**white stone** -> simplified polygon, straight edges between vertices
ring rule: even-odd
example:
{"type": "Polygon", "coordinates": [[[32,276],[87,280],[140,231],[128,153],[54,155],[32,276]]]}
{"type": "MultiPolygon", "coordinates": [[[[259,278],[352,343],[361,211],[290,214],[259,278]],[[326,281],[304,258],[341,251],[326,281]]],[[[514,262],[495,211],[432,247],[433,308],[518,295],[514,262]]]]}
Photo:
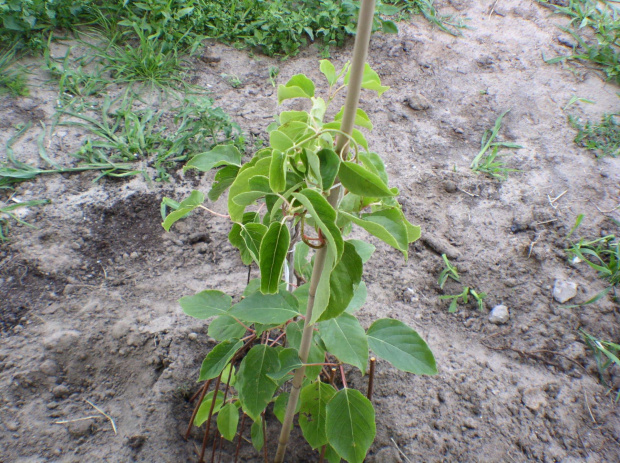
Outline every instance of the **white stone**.
{"type": "Polygon", "coordinates": [[[560,303],[564,303],[573,298],[577,295],[577,285],[576,283],[564,280],[556,280],[554,285],[553,292],[553,296],[556,301],[560,303]]]}
{"type": "Polygon", "coordinates": [[[489,321],[494,324],[503,324],[507,323],[510,317],[508,309],[505,305],[498,305],[494,307],[489,315],[489,321]]]}

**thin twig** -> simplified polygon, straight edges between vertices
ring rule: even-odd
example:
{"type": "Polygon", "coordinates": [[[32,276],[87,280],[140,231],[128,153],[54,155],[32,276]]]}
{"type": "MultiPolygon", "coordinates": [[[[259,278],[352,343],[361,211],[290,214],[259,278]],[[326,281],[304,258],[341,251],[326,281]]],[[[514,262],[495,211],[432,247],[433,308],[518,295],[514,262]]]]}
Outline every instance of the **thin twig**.
{"type": "Polygon", "coordinates": [[[471,197],[478,197],[479,195],[474,194],[457,187],[457,190],[462,192],[470,196],[471,197]]]}
{"type": "Polygon", "coordinates": [[[97,415],[92,415],[94,416],[89,416],[75,419],[58,421],[54,422],[54,424],[67,424],[69,423],[82,421],[99,418],[101,416],[97,415]]]}
{"type": "Polygon", "coordinates": [[[406,461],[406,462],[411,463],[411,461],[404,453],[399,447],[398,445],[392,437],[390,439],[396,448],[397,450],[406,461]]]}
{"type": "Polygon", "coordinates": [[[200,205],[199,207],[203,209],[216,216],[223,218],[230,218],[230,216],[225,214],[221,214],[214,211],[204,206],[200,205]]]}
{"type": "Polygon", "coordinates": [[[556,202],[565,195],[568,191],[569,190],[566,190],[556,197],[552,199],[549,195],[547,195],[549,202],[552,207],[552,208],[557,209],[557,205],[554,203],[556,202]]]}
{"type": "Polygon", "coordinates": [[[219,393],[219,389],[221,381],[221,373],[217,378],[214,390],[214,394],[212,400],[207,421],[207,425],[204,437],[199,460],[200,463],[203,463],[204,459],[204,455],[206,450],[206,445],[208,441],[208,437],[211,425],[212,418],[215,405],[219,393]]]}
{"type": "Polygon", "coordinates": [[[84,400],[96,410],[104,416],[110,421],[114,434],[117,434],[117,429],[114,420],[100,408],[85,398],[84,400]]]}
{"type": "Polygon", "coordinates": [[[368,400],[371,400],[373,392],[374,380],[375,369],[376,359],[373,357],[371,357],[370,360],[369,377],[368,381],[368,385],[367,396],[368,400]]]}
{"type": "Polygon", "coordinates": [[[342,382],[345,389],[348,388],[348,387],[344,370],[343,365],[340,365],[340,370],[342,382]]]}
{"type": "Polygon", "coordinates": [[[235,453],[235,456],[234,463],[237,463],[242,440],[242,437],[245,423],[247,414],[243,413],[241,424],[239,430],[239,436],[235,453]]]}
{"type": "MultiPolygon", "coordinates": [[[[187,430],[185,436],[185,440],[189,439],[189,438],[194,421],[200,406],[203,400],[212,381],[210,378],[204,385],[197,393],[194,397],[199,393],[200,394],[200,398],[195,407],[192,414],[190,421],[189,421],[187,430]]],[[[193,397],[190,402],[194,400],[193,397]]]]}
{"type": "Polygon", "coordinates": [[[585,390],[583,390],[585,402],[590,415],[593,422],[597,425],[598,425],[594,417],[591,409],[588,402],[587,396],[585,390]]]}

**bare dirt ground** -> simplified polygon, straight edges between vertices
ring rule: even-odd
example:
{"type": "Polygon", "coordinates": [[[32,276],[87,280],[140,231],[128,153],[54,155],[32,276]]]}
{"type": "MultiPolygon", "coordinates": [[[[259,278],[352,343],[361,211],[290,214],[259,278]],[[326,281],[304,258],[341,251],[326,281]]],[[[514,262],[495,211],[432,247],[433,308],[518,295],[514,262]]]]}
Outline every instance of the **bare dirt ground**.
{"type": "MultiPolygon", "coordinates": [[[[370,291],[362,322],[389,315],[415,327],[434,350],[440,374],[431,378],[398,373],[387,363],[379,362],[376,381],[377,437],[367,462],[620,462],[620,409],[599,379],[593,357],[580,337],[579,328],[608,340],[620,340],[620,312],[610,297],[588,307],[567,308],[553,299],[555,280],[577,283],[579,292],[569,303],[584,302],[606,286],[587,265],[570,265],[565,252],[566,236],[579,213],[586,216],[578,233],[593,236],[616,231],[604,213],[620,203],[620,160],[598,158],[573,143],[575,132],[566,119],[569,112],[595,120],[618,107],[617,88],[588,67],[544,64],[541,55],[568,54],[557,25],[567,22],[534,2],[451,0],[437,7],[471,18],[462,37],[452,37],[433,28],[420,17],[399,25],[399,35],[374,35],[369,60],[390,90],[381,99],[365,93],[361,104],[375,124],[369,143],[384,157],[393,186],[398,186],[408,219],[422,226],[423,238],[412,246],[409,262],[381,243],[363,276],[370,291]],[[482,134],[508,108],[500,138],[525,146],[508,159],[509,166],[520,170],[503,183],[472,172],[468,166],[479,149],[482,134]],[[461,270],[463,284],[488,293],[483,314],[471,303],[450,315],[438,295],[459,293],[462,286],[450,281],[442,292],[437,283],[444,252],[461,270]],[[507,305],[511,319],[504,325],[490,324],[487,313],[497,304],[507,305]],[[596,101],[596,105],[564,107],[574,95],[596,101]]],[[[196,431],[188,442],[181,436],[190,417],[199,364],[211,347],[206,325],[182,314],[176,299],[212,287],[239,296],[248,273],[227,238],[229,223],[217,217],[196,214],[164,234],[158,207],[163,195],[180,200],[194,187],[207,192],[211,179],[178,172],[169,184],[149,183],[141,179],[92,181],[96,174],[52,175],[21,184],[13,194],[21,200],[51,198],[51,205],[26,211],[24,218],[38,228],[11,227],[9,243],[0,247],[0,462],[194,462],[201,438],[196,431]],[[116,431],[88,402],[99,407],[114,420],[116,431]]],[[[315,47],[290,60],[280,62],[211,43],[204,53],[221,61],[209,64],[195,59],[195,76],[200,85],[212,85],[214,102],[230,113],[250,137],[264,138],[269,120],[278,110],[268,70],[273,64],[280,67],[279,83],[301,71],[322,83],[315,47]],[[237,74],[244,86],[233,90],[220,74],[237,74]]],[[[1,98],[1,147],[12,134],[14,125],[29,121],[51,123],[57,90],[40,75],[28,99],[1,98]]],[[[49,155],[61,160],[84,140],[77,134],[58,129],[47,141],[49,155]]],[[[24,160],[36,158],[36,129],[15,145],[15,154],[24,160]]],[[[296,440],[287,457],[290,462],[318,461],[317,455],[296,440]]],[[[351,46],[333,51],[332,59],[341,66],[349,57],[351,46]]],[[[248,443],[242,448],[242,461],[261,461],[248,443]]],[[[274,439],[280,426],[271,414],[268,435],[274,439]]],[[[222,462],[232,461],[233,445],[225,444],[222,462]]],[[[226,204],[221,199],[211,207],[223,213],[226,204]]],[[[353,383],[365,389],[365,379],[353,376],[353,383]]]]}

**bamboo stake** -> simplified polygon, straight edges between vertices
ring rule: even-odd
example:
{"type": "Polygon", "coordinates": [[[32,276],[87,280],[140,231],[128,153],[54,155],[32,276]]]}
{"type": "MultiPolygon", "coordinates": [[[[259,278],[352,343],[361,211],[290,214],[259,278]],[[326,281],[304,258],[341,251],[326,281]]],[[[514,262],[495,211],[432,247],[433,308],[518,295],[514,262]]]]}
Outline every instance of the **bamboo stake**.
{"type": "MultiPolygon", "coordinates": [[[[353,126],[361,92],[362,79],[367,56],[375,9],[375,0],[363,0],[360,11],[351,67],[349,83],[341,127],[341,131],[348,135],[352,134],[353,126]]],[[[306,364],[313,334],[312,315],[317,287],[324,268],[327,250],[327,245],[317,251],[310,285],[307,309],[299,354],[301,362],[306,364]]],[[[305,372],[305,366],[301,366],[295,373],[280,436],[274,463],[283,463],[298,400],[305,372]]],[[[348,136],[338,136],[336,143],[336,151],[342,158],[348,152],[348,136]]],[[[342,191],[342,186],[331,190],[328,200],[333,207],[337,207],[342,191]]]]}

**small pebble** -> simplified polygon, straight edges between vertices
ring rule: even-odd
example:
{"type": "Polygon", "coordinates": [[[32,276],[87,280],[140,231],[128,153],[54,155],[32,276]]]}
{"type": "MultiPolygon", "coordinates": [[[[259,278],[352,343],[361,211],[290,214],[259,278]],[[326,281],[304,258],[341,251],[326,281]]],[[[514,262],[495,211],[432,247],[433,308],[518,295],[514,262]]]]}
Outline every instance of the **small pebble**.
{"type": "Polygon", "coordinates": [[[198,336],[197,333],[193,333],[193,332],[188,334],[188,339],[192,341],[196,341],[198,336]]]}
{"type": "Polygon", "coordinates": [[[508,309],[505,305],[498,305],[494,307],[489,315],[489,322],[496,324],[503,324],[507,323],[510,317],[508,309]]]}
{"type": "Polygon", "coordinates": [[[577,295],[577,285],[576,283],[564,280],[556,280],[554,285],[553,292],[553,296],[556,301],[560,303],[564,303],[573,298],[577,295]]]}
{"type": "Polygon", "coordinates": [[[443,187],[444,185],[444,190],[449,193],[453,193],[457,191],[457,186],[454,182],[450,181],[445,181],[443,187]]]}
{"type": "Polygon", "coordinates": [[[70,393],[70,392],[67,386],[63,385],[58,385],[52,389],[52,394],[57,398],[62,398],[67,397],[70,393]]]}

